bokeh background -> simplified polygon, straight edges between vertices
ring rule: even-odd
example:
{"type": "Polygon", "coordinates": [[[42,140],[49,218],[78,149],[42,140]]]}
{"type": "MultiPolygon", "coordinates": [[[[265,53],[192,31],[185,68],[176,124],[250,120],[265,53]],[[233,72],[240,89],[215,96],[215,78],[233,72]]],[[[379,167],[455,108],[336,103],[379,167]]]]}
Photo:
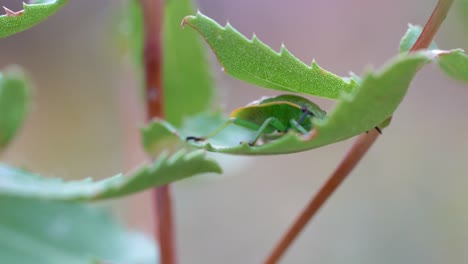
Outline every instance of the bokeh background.
{"type": "MultiPolygon", "coordinates": [[[[449,79],[431,64],[417,75],[407,96],[396,113],[391,124],[352,174],[331,198],[283,259],[283,263],[468,263],[468,121],[468,88],[449,79]]],[[[0,68],[10,64],[20,64],[29,72],[34,85],[34,102],[28,118],[18,138],[3,156],[1,160],[47,175],[69,178],[106,177],[129,170],[146,160],[140,149],[138,127],[143,124],[143,109],[132,65],[118,36],[118,19],[126,7],[125,0],[70,1],[64,9],[35,28],[0,41],[0,68]]],[[[302,153],[279,156],[249,157],[215,156],[225,164],[225,174],[201,176],[173,184],[177,224],[177,237],[181,263],[260,263],[351,146],[353,138],[341,143],[302,153]]],[[[283,42],[292,53],[305,62],[311,62],[314,57],[321,66],[341,75],[347,75],[351,70],[359,74],[367,67],[379,67],[397,52],[399,39],[406,30],[408,23],[424,24],[437,0],[393,1],[347,0],[316,1],[242,0],[199,0],[199,10],[223,24],[228,21],[241,32],[250,37],[253,33],[277,50],[283,42]]],[[[228,110],[274,92],[245,84],[222,73],[213,55],[209,52],[218,88],[218,103],[228,110]]],[[[98,205],[112,207],[123,222],[137,229],[152,233],[152,210],[149,193],[98,205]]],[[[467,19],[463,20],[459,6],[454,6],[436,39],[440,48],[468,48],[467,19]]],[[[21,7],[21,1],[0,2],[14,11],[21,7]]],[[[326,108],[330,108],[333,102],[318,100],[326,108]]]]}

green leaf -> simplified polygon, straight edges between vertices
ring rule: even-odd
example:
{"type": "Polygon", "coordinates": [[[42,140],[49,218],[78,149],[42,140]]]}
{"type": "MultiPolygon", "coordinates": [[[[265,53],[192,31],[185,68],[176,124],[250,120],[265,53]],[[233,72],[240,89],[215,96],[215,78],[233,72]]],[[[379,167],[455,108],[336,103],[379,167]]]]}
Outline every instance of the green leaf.
{"type": "Polygon", "coordinates": [[[56,0],[49,3],[29,4],[23,3],[23,10],[15,12],[8,10],[6,15],[0,15],[0,39],[20,32],[28,29],[43,21],[47,18],[52,15],[62,7],[69,1],[67,0],[56,0]]]}
{"type": "MultiPolygon", "coordinates": [[[[212,113],[205,112],[184,121],[181,129],[178,129],[168,122],[164,120],[155,120],[150,122],[148,126],[142,129],[142,133],[143,145],[146,152],[153,155],[158,153],[162,149],[177,149],[188,145],[184,142],[187,135],[205,135],[211,132],[223,124],[226,120],[220,112],[212,113]]],[[[254,132],[239,126],[231,126],[220,134],[219,136],[212,138],[210,142],[222,144],[233,145],[239,144],[239,138],[249,138],[253,136],[254,132]]]]}
{"type": "Polygon", "coordinates": [[[18,67],[11,67],[6,69],[2,74],[0,71],[0,150],[4,148],[13,138],[22,124],[28,110],[29,96],[29,88],[23,72],[18,67]]]}
{"type": "MultiPolygon", "coordinates": [[[[420,35],[422,31],[422,27],[418,25],[416,25],[408,24],[408,28],[405,34],[402,38],[400,42],[399,52],[402,53],[408,52],[417,40],[420,35]]],[[[430,47],[429,45],[429,50],[433,50],[438,49],[437,44],[433,41],[432,40],[430,47]]]]}
{"type": "Polygon", "coordinates": [[[302,62],[291,54],[283,45],[280,52],[276,52],[262,42],[255,36],[250,40],[234,29],[229,23],[224,28],[211,19],[198,12],[196,16],[188,16],[182,22],[192,27],[202,35],[213,50],[227,73],[235,77],[250,83],[267,88],[283,91],[291,92],[295,92],[329,98],[333,99],[337,99],[343,91],[350,92],[358,86],[353,80],[347,81],[321,68],[314,61],[310,67],[302,62]]]}
{"type": "Polygon", "coordinates": [[[90,264],[97,260],[101,263],[133,263],[152,264],[157,263],[157,255],[154,244],[148,237],[138,233],[127,231],[106,213],[93,207],[76,204],[28,199],[21,199],[2,197],[0,201],[0,211],[2,215],[0,219],[0,254],[2,263],[67,264],[90,264]]]}
{"type": "Polygon", "coordinates": [[[118,15],[116,19],[117,20],[116,35],[116,42],[122,45],[123,52],[128,52],[133,64],[138,83],[138,87],[143,88],[144,86],[144,63],[143,59],[144,39],[144,25],[142,8],[138,0],[129,0],[127,7],[122,10],[118,15]]]}
{"type": "Polygon", "coordinates": [[[468,57],[462,49],[457,49],[452,51],[447,52],[443,52],[439,55],[438,64],[443,71],[449,76],[457,80],[468,82],[468,57]]]}
{"type": "MultiPolygon", "coordinates": [[[[381,71],[366,73],[362,80],[362,85],[353,94],[343,94],[326,119],[314,122],[315,129],[309,138],[301,136],[292,131],[277,139],[259,146],[251,147],[247,144],[221,142],[225,137],[219,137],[216,144],[210,140],[203,143],[191,143],[193,147],[203,148],[209,151],[247,155],[265,155],[291,153],[307,150],[334,143],[363,133],[376,127],[392,115],[404,97],[411,81],[416,72],[424,65],[436,56],[431,52],[426,51],[401,55],[386,65],[381,71]]],[[[166,123],[158,122],[151,124],[161,129],[171,130],[166,123]]],[[[178,133],[179,139],[184,140],[186,136],[193,136],[193,134],[178,133]]],[[[235,135],[237,142],[250,139],[235,135]]],[[[236,126],[232,125],[225,130],[231,129],[236,126]]],[[[203,132],[195,135],[203,137],[203,132]]]]}
{"type": "Polygon", "coordinates": [[[181,125],[183,118],[196,114],[208,109],[213,95],[213,85],[206,57],[205,50],[196,32],[187,31],[183,31],[180,26],[180,22],[186,15],[194,12],[192,5],[190,0],[182,0],[178,1],[165,1],[164,26],[164,35],[163,39],[164,43],[163,68],[165,119],[178,126],[181,125]]]}
{"type": "Polygon", "coordinates": [[[215,161],[208,159],[202,151],[198,150],[190,153],[184,151],[180,151],[170,156],[166,154],[162,154],[151,166],[142,166],[134,172],[126,176],[118,175],[100,181],[94,182],[90,179],[65,182],[60,179],[52,178],[45,178],[27,171],[10,167],[6,165],[0,165],[0,199],[3,197],[19,197],[74,201],[79,200],[97,200],[124,196],[157,186],[161,186],[175,181],[190,177],[196,174],[211,172],[221,173],[221,169],[215,161]]]}
{"type": "MultiPolygon", "coordinates": [[[[183,119],[188,116],[192,116],[207,109],[213,96],[213,86],[207,61],[205,57],[205,51],[200,40],[195,32],[191,32],[183,31],[180,26],[180,22],[186,14],[194,12],[190,0],[184,0],[180,1],[165,1],[163,37],[163,64],[164,106],[165,118],[173,124],[180,125],[183,119]]],[[[143,14],[140,4],[135,0],[131,0],[128,10],[129,15],[125,17],[122,27],[127,37],[138,74],[142,81],[144,77],[144,63],[143,59],[144,39],[144,27],[143,14]]]]}
{"type": "MultiPolygon", "coordinates": [[[[468,22],[468,0],[458,0],[460,1],[455,1],[455,4],[454,9],[458,11],[459,16],[462,21],[461,22],[465,24],[468,22]]],[[[462,30],[466,30],[463,28],[462,26],[462,30]]]]}
{"type": "Polygon", "coordinates": [[[151,155],[154,156],[158,155],[162,150],[170,151],[172,152],[183,147],[184,145],[177,136],[177,132],[175,128],[171,124],[164,120],[156,119],[160,122],[166,124],[163,128],[156,126],[149,125],[142,129],[142,144],[145,151],[146,152],[151,155]]]}

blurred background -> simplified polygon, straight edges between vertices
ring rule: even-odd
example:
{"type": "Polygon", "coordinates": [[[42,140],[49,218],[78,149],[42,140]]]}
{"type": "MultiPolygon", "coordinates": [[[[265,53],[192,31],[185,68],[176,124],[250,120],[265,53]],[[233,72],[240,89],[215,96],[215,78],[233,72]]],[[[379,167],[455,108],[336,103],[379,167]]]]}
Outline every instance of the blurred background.
{"type": "MultiPolygon", "coordinates": [[[[468,263],[468,165],[468,121],[468,88],[447,78],[431,64],[419,73],[391,124],[352,174],[331,198],[283,259],[284,263],[468,263]]],[[[3,161],[47,175],[70,178],[107,177],[133,168],[146,160],[139,147],[139,128],[143,123],[144,115],[133,67],[118,37],[118,20],[127,4],[124,0],[72,1],[54,16],[33,29],[0,41],[0,67],[18,63],[28,71],[34,84],[34,102],[28,118],[18,138],[2,157],[3,161]]],[[[353,143],[352,139],[341,143],[298,154],[249,158],[215,155],[224,164],[225,174],[201,176],[173,184],[180,263],[260,263],[331,172],[353,143]]],[[[360,74],[367,67],[379,67],[397,52],[399,40],[406,30],[408,23],[424,24],[437,1],[381,1],[359,0],[303,1],[241,0],[199,0],[199,10],[224,25],[227,20],[248,38],[254,33],[277,51],[283,42],[291,52],[308,64],[315,58],[322,67],[344,76],[350,71],[360,74]]],[[[214,77],[217,81],[218,101],[227,112],[262,96],[276,93],[248,85],[223,74],[210,51],[214,77]]],[[[123,222],[137,229],[152,232],[152,209],[149,194],[145,193],[98,206],[111,205],[123,222]]],[[[468,48],[467,21],[456,2],[436,39],[440,48],[468,48]]],[[[21,1],[2,1],[1,4],[15,10],[21,9],[21,1]]],[[[333,102],[318,99],[319,104],[329,109],[333,102]]]]}

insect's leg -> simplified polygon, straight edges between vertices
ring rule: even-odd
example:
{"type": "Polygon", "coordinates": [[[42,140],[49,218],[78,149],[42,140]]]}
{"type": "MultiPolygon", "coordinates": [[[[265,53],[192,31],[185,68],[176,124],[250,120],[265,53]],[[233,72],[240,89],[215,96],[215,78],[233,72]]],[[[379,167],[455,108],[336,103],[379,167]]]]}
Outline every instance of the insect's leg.
{"type": "Polygon", "coordinates": [[[311,111],[310,112],[306,106],[302,106],[301,108],[302,114],[298,120],[298,121],[291,119],[290,122],[291,127],[295,129],[305,135],[309,132],[303,127],[301,125],[305,120],[308,116],[313,117],[315,116],[311,111]]]}
{"type": "MultiPolygon", "coordinates": [[[[374,129],[376,129],[377,132],[382,135],[383,134],[381,129],[377,126],[375,126],[374,129]]],[[[369,131],[366,131],[367,134],[369,131]]]]}
{"type": "Polygon", "coordinates": [[[275,128],[280,131],[286,131],[287,129],[287,127],[283,124],[276,118],[274,117],[269,117],[271,118],[267,118],[258,129],[252,140],[249,143],[250,147],[251,146],[255,145],[256,141],[261,137],[265,130],[269,125],[273,126],[275,128]]]}
{"type": "Polygon", "coordinates": [[[297,123],[300,125],[304,122],[307,117],[308,116],[313,117],[315,116],[311,111],[310,112],[306,106],[302,106],[301,108],[302,114],[300,118],[298,119],[297,123]]]}
{"type": "Polygon", "coordinates": [[[306,118],[308,114],[308,110],[306,106],[302,106],[301,108],[302,114],[298,121],[297,122],[298,124],[302,124],[306,118]]]}
{"type": "Polygon", "coordinates": [[[236,122],[236,118],[232,118],[228,120],[223,124],[215,130],[209,134],[203,137],[199,137],[191,136],[186,137],[186,141],[192,140],[197,141],[203,141],[209,138],[213,137],[219,133],[231,124],[236,122]]]}
{"type": "Polygon", "coordinates": [[[305,135],[309,133],[305,128],[301,126],[299,122],[293,119],[291,119],[290,122],[291,127],[305,135]]]}

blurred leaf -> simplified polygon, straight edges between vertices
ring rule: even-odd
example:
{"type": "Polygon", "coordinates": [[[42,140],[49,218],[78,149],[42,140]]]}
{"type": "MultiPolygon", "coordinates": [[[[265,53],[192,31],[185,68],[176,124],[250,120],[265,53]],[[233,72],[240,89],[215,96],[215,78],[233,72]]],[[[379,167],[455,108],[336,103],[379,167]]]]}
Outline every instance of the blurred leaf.
{"type": "Polygon", "coordinates": [[[194,12],[192,5],[190,0],[182,0],[178,1],[165,1],[164,26],[164,34],[163,39],[164,43],[163,66],[165,119],[178,126],[181,125],[183,118],[189,116],[202,112],[208,108],[212,98],[213,90],[213,86],[208,65],[205,54],[205,50],[196,32],[190,31],[183,31],[179,24],[186,15],[194,12]]]}
{"type": "Polygon", "coordinates": [[[27,171],[7,166],[8,165],[0,165],[0,199],[3,197],[20,197],[56,200],[97,200],[124,196],[157,186],[161,186],[175,181],[190,177],[196,174],[211,172],[221,173],[221,169],[218,164],[214,161],[205,157],[204,152],[199,150],[189,153],[185,153],[185,151],[180,151],[171,156],[163,154],[150,166],[142,166],[137,170],[127,176],[119,175],[95,182],[90,179],[64,182],[63,180],[55,178],[45,178],[27,171]]]}
{"type": "Polygon", "coordinates": [[[162,150],[167,150],[171,152],[181,148],[184,145],[180,141],[176,134],[177,134],[176,130],[171,124],[164,120],[158,119],[154,119],[166,125],[163,127],[153,126],[152,122],[147,126],[142,129],[142,144],[145,151],[151,155],[155,156],[162,150]]]}
{"type": "Polygon", "coordinates": [[[28,29],[43,21],[47,18],[52,15],[62,7],[69,1],[67,0],[57,0],[47,3],[29,4],[23,3],[23,10],[15,12],[8,10],[6,14],[0,16],[0,39],[20,32],[28,29]]]}
{"type": "MultiPolygon", "coordinates": [[[[187,14],[194,12],[190,0],[183,0],[181,1],[165,1],[163,37],[163,69],[165,118],[172,123],[180,125],[184,117],[190,116],[203,111],[207,109],[212,98],[213,86],[207,61],[205,57],[205,51],[200,40],[195,32],[181,31],[180,22],[187,14]]],[[[132,56],[135,62],[138,74],[143,81],[144,76],[143,70],[144,68],[143,54],[144,44],[144,26],[143,15],[140,4],[135,0],[131,0],[129,5],[128,12],[129,16],[124,19],[123,28],[128,38],[132,56]]]]}
{"type": "Polygon", "coordinates": [[[0,150],[4,148],[13,138],[16,135],[17,131],[22,124],[27,112],[29,100],[29,88],[23,72],[19,68],[11,67],[6,69],[2,74],[0,71],[0,150]]]}
{"type": "Polygon", "coordinates": [[[459,49],[448,52],[444,52],[440,55],[438,60],[438,64],[443,71],[449,76],[453,78],[461,81],[468,82],[468,57],[462,49],[459,49]]]}
{"type": "Polygon", "coordinates": [[[198,12],[196,16],[188,16],[182,22],[192,27],[200,33],[211,47],[227,73],[235,77],[256,85],[277,90],[291,92],[295,92],[330,98],[337,99],[343,91],[350,92],[358,86],[352,79],[349,82],[319,67],[315,62],[309,67],[291,54],[283,45],[279,53],[274,51],[255,36],[250,40],[245,37],[231,26],[228,23],[224,28],[211,19],[198,12]]]}
{"type": "Polygon", "coordinates": [[[92,207],[76,204],[28,199],[20,199],[9,197],[1,197],[0,202],[0,210],[3,214],[0,218],[0,258],[2,263],[67,264],[86,264],[93,263],[93,260],[98,260],[102,263],[128,263],[155,264],[157,260],[154,243],[147,237],[142,234],[127,231],[107,214],[92,207]]]}
{"type": "MultiPolygon", "coordinates": [[[[460,15],[460,16],[462,20],[465,24],[468,22],[468,0],[458,0],[460,1],[455,1],[455,5],[454,9],[456,9],[460,15]]],[[[466,30],[465,28],[464,30],[466,30]]]]}
{"type": "Polygon", "coordinates": [[[144,75],[143,68],[144,70],[143,59],[144,38],[143,23],[143,14],[141,6],[137,0],[128,0],[128,6],[123,12],[120,18],[119,29],[120,41],[124,42],[124,46],[129,50],[131,58],[133,61],[135,67],[138,80],[141,87],[144,82],[144,75]]]}
{"type": "MultiPolygon", "coordinates": [[[[305,138],[291,131],[280,138],[259,146],[251,147],[247,144],[230,144],[232,137],[237,137],[233,142],[245,141],[250,138],[230,135],[230,143],[221,141],[227,137],[220,137],[216,143],[211,141],[200,143],[192,143],[191,145],[199,148],[203,148],[209,151],[247,155],[265,155],[289,153],[303,151],[334,143],[360,134],[372,129],[380,124],[393,114],[404,97],[411,81],[416,72],[425,64],[434,58],[434,54],[426,51],[402,55],[390,62],[380,71],[367,73],[363,78],[361,87],[351,94],[343,94],[334,108],[326,119],[314,121],[314,130],[311,138],[305,138]]],[[[161,129],[172,130],[166,123],[159,122],[152,125],[161,129]]],[[[179,133],[180,140],[184,140],[186,135],[179,133]]],[[[230,126],[227,130],[231,128],[237,126],[230,126]]]]}
{"type": "MultiPolygon", "coordinates": [[[[408,52],[417,40],[420,35],[422,31],[422,27],[418,25],[416,25],[408,24],[408,29],[405,34],[402,38],[400,42],[399,52],[401,53],[408,52]]],[[[438,49],[437,44],[433,41],[432,40],[430,47],[429,45],[429,50],[433,50],[438,49]]]]}

